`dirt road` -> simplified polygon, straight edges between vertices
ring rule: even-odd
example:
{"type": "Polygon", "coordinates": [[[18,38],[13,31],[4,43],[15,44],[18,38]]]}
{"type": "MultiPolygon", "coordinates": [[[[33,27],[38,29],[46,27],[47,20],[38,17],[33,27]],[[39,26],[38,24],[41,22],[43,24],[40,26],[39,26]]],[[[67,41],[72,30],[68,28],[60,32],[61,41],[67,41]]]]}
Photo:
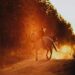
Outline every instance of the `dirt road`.
{"type": "Polygon", "coordinates": [[[43,60],[38,61],[30,60],[25,60],[21,62],[20,62],[9,67],[4,68],[0,70],[0,75],[75,75],[75,71],[74,73],[75,69],[75,60],[49,60],[51,61],[43,60]]]}

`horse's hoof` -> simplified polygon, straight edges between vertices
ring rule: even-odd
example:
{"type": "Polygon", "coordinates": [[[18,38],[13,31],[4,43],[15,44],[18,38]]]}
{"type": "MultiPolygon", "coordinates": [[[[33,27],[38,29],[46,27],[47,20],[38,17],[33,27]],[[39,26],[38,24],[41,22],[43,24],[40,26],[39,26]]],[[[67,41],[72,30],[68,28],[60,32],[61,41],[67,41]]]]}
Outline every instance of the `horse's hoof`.
{"type": "Polygon", "coordinates": [[[50,60],[51,58],[52,57],[47,57],[47,60],[50,60]]]}

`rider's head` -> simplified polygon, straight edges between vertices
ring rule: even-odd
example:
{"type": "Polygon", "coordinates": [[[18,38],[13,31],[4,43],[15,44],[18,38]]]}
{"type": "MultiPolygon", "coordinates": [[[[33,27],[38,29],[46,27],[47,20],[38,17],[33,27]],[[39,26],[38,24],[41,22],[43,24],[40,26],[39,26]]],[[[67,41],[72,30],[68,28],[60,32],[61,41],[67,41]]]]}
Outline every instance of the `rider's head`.
{"type": "Polygon", "coordinates": [[[46,28],[43,28],[43,32],[45,33],[46,32],[46,28]]]}

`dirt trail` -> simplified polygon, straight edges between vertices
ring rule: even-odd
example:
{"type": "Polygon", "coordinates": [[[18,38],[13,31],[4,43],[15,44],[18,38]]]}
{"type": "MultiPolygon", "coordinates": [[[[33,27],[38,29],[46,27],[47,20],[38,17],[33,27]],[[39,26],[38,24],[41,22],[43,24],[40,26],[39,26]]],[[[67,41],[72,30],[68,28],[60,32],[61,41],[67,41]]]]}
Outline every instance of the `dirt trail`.
{"type": "Polygon", "coordinates": [[[37,61],[37,62],[33,60],[25,60],[23,61],[18,63],[11,66],[7,68],[1,69],[0,71],[0,75],[75,75],[74,70],[75,72],[75,60],[51,60],[49,61],[45,60],[37,61]]]}

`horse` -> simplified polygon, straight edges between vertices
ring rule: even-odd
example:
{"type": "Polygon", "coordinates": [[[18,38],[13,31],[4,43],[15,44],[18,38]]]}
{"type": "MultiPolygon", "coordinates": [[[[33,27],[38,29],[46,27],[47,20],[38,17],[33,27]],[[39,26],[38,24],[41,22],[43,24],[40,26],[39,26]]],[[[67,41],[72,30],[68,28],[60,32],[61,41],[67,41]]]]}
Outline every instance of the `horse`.
{"type": "MultiPolygon", "coordinates": [[[[38,40],[38,45],[40,41],[41,42],[43,47],[44,50],[45,48],[46,52],[46,57],[48,60],[51,59],[52,55],[52,51],[54,47],[55,51],[57,51],[57,48],[53,40],[48,36],[43,36],[42,38],[38,40]],[[50,51],[50,56],[48,56],[48,54],[50,51]]],[[[36,49],[35,53],[36,51],[36,62],[38,59],[38,49],[36,49]]],[[[36,44],[36,46],[37,46],[37,45],[36,44]]]]}

